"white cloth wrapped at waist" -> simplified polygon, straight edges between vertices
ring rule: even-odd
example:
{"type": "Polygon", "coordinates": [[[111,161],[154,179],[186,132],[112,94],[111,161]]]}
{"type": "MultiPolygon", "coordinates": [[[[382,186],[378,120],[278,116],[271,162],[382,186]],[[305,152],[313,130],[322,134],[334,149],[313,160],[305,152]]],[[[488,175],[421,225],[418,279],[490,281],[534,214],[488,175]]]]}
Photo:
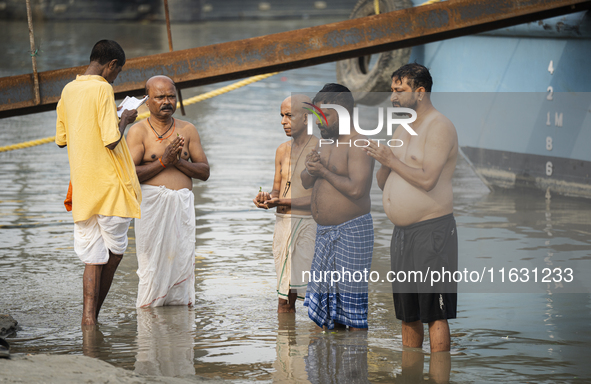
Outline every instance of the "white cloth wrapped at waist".
{"type": "Polygon", "coordinates": [[[302,271],[309,271],[313,259],[316,233],[316,223],[311,216],[276,213],[276,221],[273,242],[273,252],[277,277],[277,293],[279,298],[287,299],[290,290],[297,290],[297,298],[304,300],[308,281],[303,280],[302,271]]]}
{"type": "Polygon", "coordinates": [[[109,259],[109,251],[116,255],[123,255],[128,245],[128,238],[127,234],[131,218],[113,216],[93,215],[89,219],[76,222],[74,226],[74,248],[81,261],[86,264],[95,265],[102,265],[107,263],[109,259]]]}
{"type": "Polygon", "coordinates": [[[168,189],[163,186],[154,186],[142,184],[141,219],[135,219],[136,250],[138,261],[138,268],[137,272],[139,279],[137,307],[172,305],[193,305],[195,298],[195,219],[194,196],[191,190],[183,189],[177,191],[168,189]]]}

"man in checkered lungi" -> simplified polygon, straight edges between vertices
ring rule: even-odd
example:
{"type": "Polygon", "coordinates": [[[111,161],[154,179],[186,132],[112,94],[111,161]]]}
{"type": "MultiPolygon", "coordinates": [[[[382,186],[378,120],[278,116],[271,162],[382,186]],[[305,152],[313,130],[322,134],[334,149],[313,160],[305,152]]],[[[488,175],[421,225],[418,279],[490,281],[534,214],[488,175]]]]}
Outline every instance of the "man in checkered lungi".
{"type": "Polygon", "coordinates": [[[344,86],[337,84],[327,84],[313,99],[314,109],[322,112],[316,122],[323,137],[306,158],[306,169],[300,174],[304,188],[313,188],[311,207],[313,218],[318,223],[314,255],[304,305],[308,307],[308,315],[319,327],[328,329],[348,327],[352,330],[367,329],[368,298],[367,279],[371,266],[374,236],[372,219],[370,213],[370,194],[374,162],[360,147],[345,144],[367,139],[351,127],[350,134],[339,134],[339,115],[335,108],[321,108],[321,104],[331,104],[344,108],[353,116],[354,100],[350,91],[344,86]]]}

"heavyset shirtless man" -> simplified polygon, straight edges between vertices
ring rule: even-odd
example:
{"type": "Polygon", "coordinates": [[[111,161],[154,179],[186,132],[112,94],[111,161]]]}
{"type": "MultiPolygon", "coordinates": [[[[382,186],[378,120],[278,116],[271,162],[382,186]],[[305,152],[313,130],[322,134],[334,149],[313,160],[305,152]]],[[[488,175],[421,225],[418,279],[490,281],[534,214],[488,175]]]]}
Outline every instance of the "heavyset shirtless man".
{"type": "MultiPolygon", "coordinates": [[[[452,178],[455,168],[458,151],[457,133],[451,121],[433,107],[430,98],[432,80],[427,68],[418,64],[407,64],[393,73],[391,102],[394,107],[414,108],[418,116],[412,127],[418,136],[412,136],[401,126],[396,129],[392,138],[402,140],[403,145],[393,149],[373,142],[367,149],[367,153],[383,165],[376,174],[379,187],[383,190],[383,203],[386,214],[395,226],[391,244],[392,271],[420,271],[425,273],[428,267],[437,270],[444,268],[452,273],[457,269],[457,233],[453,211],[452,178]]],[[[450,351],[450,333],[447,319],[456,318],[457,294],[453,285],[442,285],[435,291],[425,290],[423,286],[411,286],[407,284],[394,284],[394,301],[397,319],[402,320],[402,330],[403,346],[421,348],[423,341],[423,322],[429,325],[431,352],[450,351]]]]}
{"type": "Polygon", "coordinates": [[[313,99],[314,109],[322,111],[322,120],[316,120],[323,139],[306,158],[306,168],[301,174],[303,186],[307,188],[313,188],[311,206],[312,214],[318,225],[315,253],[310,272],[310,281],[304,305],[308,307],[308,315],[319,327],[328,329],[348,327],[352,330],[367,329],[368,300],[367,281],[356,282],[353,276],[356,272],[361,273],[371,268],[374,237],[372,217],[369,212],[371,207],[370,192],[373,175],[374,161],[364,153],[362,149],[355,146],[345,144],[366,138],[352,129],[350,134],[340,134],[339,129],[339,117],[336,109],[327,107],[323,109],[322,104],[333,104],[344,108],[353,116],[354,100],[350,90],[339,84],[327,84],[313,99]],[[324,279],[328,276],[334,276],[336,281],[324,279]],[[341,274],[341,278],[337,278],[336,272],[341,274]]]}

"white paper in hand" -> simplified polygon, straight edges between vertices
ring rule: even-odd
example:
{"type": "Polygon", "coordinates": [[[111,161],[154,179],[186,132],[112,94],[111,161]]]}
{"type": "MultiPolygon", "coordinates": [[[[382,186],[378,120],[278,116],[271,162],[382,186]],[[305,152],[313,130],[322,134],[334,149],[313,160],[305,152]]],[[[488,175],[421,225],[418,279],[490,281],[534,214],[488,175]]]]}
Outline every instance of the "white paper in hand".
{"type": "Polygon", "coordinates": [[[121,107],[117,112],[118,117],[120,118],[124,110],[131,110],[139,108],[143,103],[147,100],[148,96],[143,97],[145,98],[139,99],[132,97],[126,96],[126,98],[121,102],[122,103],[118,106],[121,107]]]}

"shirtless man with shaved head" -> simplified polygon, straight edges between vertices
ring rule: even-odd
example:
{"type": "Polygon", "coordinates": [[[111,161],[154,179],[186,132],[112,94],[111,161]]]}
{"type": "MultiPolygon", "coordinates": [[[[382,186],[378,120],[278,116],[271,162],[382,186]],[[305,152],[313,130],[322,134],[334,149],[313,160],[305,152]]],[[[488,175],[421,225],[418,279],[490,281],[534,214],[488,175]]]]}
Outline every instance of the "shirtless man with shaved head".
{"type": "Polygon", "coordinates": [[[210,172],[208,161],[202,148],[199,133],[193,124],[172,117],[177,107],[175,82],[165,76],[154,76],[146,82],[146,93],[149,97],[146,103],[150,111],[150,117],[132,126],[129,131],[127,138],[144,198],[141,207],[141,218],[135,221],[136,246],[139,280],[137,307],[172,305],[193,305],[195,298],[195,277],[194,272],[195,250],[195,219],[194,196],[192,192],[193,179],[207,180],[210,172]]]}
{"type": "Polygon", "coordinates": [[[314,251],[316,224],[311,215],[310,207],[311,201],[311,190],[306,190],[302,185],[300,174],[305,167],[304,163],[306,156],[316,145],[318,140],[315,136],[306,134],[307,114],[304,108],[310,100],[306,95],[293,95],[282,102],[280,109],[281,123],[286,135],[292,139],[283,143],[277,149],[275,159],[275,173],[273,187],[271,192],[260,192],[253,201],[257,207],[265,209],[277,207],[275,229],[273,243],[273,252],[277,277],[278,313],[295,312],[295,303],[297,298],[304,299],[308,282],[303,279],[302,272],[309,271],[314,251]]]}

